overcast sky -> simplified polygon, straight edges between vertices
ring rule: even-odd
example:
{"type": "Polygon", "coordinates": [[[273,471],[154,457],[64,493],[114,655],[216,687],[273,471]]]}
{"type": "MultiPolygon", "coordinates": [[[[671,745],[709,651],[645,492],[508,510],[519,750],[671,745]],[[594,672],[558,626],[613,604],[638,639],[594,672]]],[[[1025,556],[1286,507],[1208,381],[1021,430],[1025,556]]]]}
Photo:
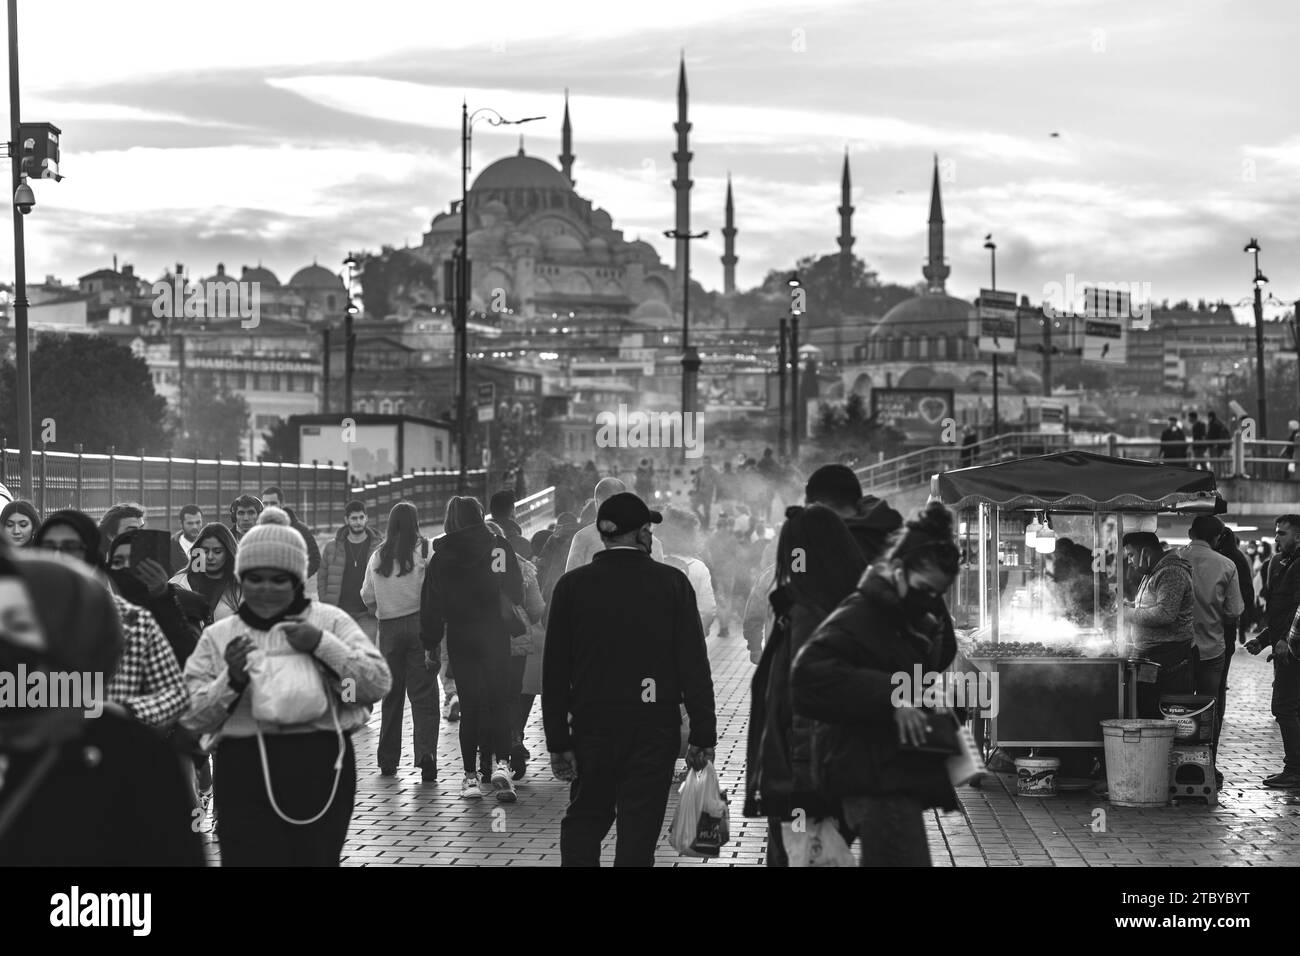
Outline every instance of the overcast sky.
{"type": "MultiPolygon", "coordinates": [[[[741,288],[803,255],[836,251],[840,166],[846,145],[852,161],[855,251],[888,281],[910,284],[921,279],[933,153],[943,162],[950,293],[972,297],[988,277],[987,232],[998,242],[998,286],[1041,298],[1045,284],[1066,279],[1150,283],[1153,298],[1241,300],[1251,292],[1246,240],[1258,235],[1271,292],[1288,301],[1300,298],[1300,110],[1295,58],[1300,22],[1289,0],[1032,0],[896,0],[796,3],[783,0],[663,0],[634,9],[605,2],[450,4],[405,0],[184,3],[144,0],[23,3],[20,12],[23,118],[52,121],[63,128],[63,183],[37,182],[38,205],[27,221],[28,275],[69,279],[120,259],[152,279],[177,260],[199,275],[261,261],[283,279],[314,259],[336,271],[348,251],[418,242],[433,215],[458,195],[460,98],[511,116],[548,115],[515,131],[476,126],[472,175],[519,146],[557,165],[564,87],[570,88],[577,187],[631,237],[649,240],[671,261],[673,120],[678,56],[684,48],[691,94],[693,227],[711,232],[693,251],[694,275],[709,288],[721,287],[721,229],[726,174],[734,178],[741,288]]],[[[12,244],[0,241],[0,271],[12,277],[12,244]]]]}

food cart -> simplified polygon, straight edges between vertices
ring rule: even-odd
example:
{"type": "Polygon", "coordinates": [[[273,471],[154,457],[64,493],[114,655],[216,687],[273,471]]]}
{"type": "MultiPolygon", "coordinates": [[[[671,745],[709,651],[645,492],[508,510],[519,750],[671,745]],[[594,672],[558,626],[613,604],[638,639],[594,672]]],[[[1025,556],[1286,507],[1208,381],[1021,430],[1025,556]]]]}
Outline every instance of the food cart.
{"type": "Polygon", "coordinates": [[[1121,538],[1130,531],[1154,530],[1158,513],[1225,513],[1212,473],[1074,450],[946,472],[932,477],[931,496],[954,510],[965,561],[949,599],[963,654],[983,674],[996,674],[996,703],[984,736],[985,748],[1103,748],[1102,720],[1136,715],[1137,682],[1154,680],[1158,666],[1135,658],[1124,618],[1126,570],[1121,538]]]}

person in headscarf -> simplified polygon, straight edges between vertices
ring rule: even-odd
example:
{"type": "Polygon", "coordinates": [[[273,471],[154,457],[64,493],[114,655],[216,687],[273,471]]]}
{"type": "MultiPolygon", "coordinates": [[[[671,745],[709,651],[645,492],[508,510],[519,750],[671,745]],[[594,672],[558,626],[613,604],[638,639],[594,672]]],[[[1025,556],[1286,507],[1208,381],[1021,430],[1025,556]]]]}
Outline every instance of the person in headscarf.
{"type": "Polygon", "coordinates": [[[123,647],[122,627],[111,595],[82,562],[46,553],[18,555],[0,548],[0,671],[45,671],[77,678],[84,695],[82,701],[56,700],[35,708],[0,707],[0,866],[114,867],[137,866],[204,866],[201,836],[192,827],[194,803],[179,765],[165,741],[141,723],[103,706],[104,681],[116,670],[123,647]]]}

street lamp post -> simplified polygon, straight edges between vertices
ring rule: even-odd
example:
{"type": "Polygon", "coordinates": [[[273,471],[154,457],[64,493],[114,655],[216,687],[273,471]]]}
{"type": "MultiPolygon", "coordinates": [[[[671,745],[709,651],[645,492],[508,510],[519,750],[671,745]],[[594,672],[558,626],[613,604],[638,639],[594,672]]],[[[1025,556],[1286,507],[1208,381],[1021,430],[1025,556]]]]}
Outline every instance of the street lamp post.
{"type": "MultiPolygon", "coordinates": [[[[31,382],[28,330],[28,304],[25,275],[24,219],[27,209],[13,209],[15,269],[15,284],[13,306],[13,319],[15,336],[17,393],[16,400],[21,496],[31,501],[33,488],[31,382]]],[[[15,193],[24,185],[23,144],[21,137],[17,24],[17,0],[8,0],[8,27],[11,135],[9,145],[13,189],[15,193]]]]}
{"type": "Polygon", "coordinates": [[[470,150],[473,122],[484,117],[492,126],[517,125],[547,118],[538,116],[515,120],[504,119],[496,110],[488,108],[476,109],[471,115],[463,99],[461,140],[462,150],[462,185],[460,207],[461,224],[457,266],[455,271],[456,293],[456,313],[454,326],[458,359],[457,384],[457,417],[459,466],[458,494],[463,495],[467,492],[468,446],[468,301],[470,287],[468,249],[468,210],[467,203],[470,150]]]}
{"type": "Polygon", "coordinates": [[[791,386],[792,411],[791,420],[791,457],[797,461],[801,434],[801,419],[802,403],[799,384],[800,367],[799,350],[799,316],[803,310],[803,294],[798,273],[791,273],[788,283],[790,290],[790,332],[791,386]]]}
{"type": "MultiPolygon", "coordinates": [[[[993,435],[996,436],[1000,430],[999,405],[999,354],[995,351],[992,356],[992,403],[993,435]]],[[[984,244],[984,248],[990,250],[991,264],[991,280],[990,291],[996,291],[996,244],[992,241],[991,234],[984,244]]]]}
{"type": "Polygon", "coordinates": [[[1265,388],[1265,374],[1262,301],[1262,286],[1269,280],[1261,272],[1259,266],[1259,257],[1260,247],[1258,242],[1253,236],[1242,251],[1254,254],[1254,304],[1256,356],[1257,402],[1257,434],[1266,440],[1268,433],[1267,426],[1265,388]]]}
{"type": "Polygon", "coordinates": [[[778,329],[777,361],[778,367],[778,395],[779,399],[778,418],[778,453],[783,457],[786,453],[786,391],[787,355],[786,348],[788,339],[787,318],[783,316],[779,318],[778,329]]]}
{"type": "Polygon", "coordinates": [[[354,255],[350,254],[344,261],[348,274],[344,323],[344,416],[351,416],[353,412],[353,386],[355,337],[353,323],[357,308],[353,300],[354,271],[358,263],[354,255]]]}
{"type": "MultiPolygon", "coordinates": [[[[664,237],[683,241],[683,273],[682,344],[683,354],[681,362],[683,371],[682,380],[682,428],[685,435],[687,415],[696,412],[697,378],[701,362],[698,350],[689,345],[689,337],[690,241],[707,237],[707,230],[696,233],[674,229],[664,231],[664,237]]],[[[688,450],[683,440],[683,455],[684,459],[688,450]]]]}

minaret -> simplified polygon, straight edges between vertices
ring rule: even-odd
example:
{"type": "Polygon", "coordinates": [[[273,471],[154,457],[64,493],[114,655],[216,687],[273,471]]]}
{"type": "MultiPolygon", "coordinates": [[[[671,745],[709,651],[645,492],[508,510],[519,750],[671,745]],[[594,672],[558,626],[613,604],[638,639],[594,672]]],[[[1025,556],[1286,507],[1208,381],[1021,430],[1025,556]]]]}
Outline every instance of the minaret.
{"type": "Polygon", "coordinates": [[[943,220],[940,191],[937,154],[935,154],[929,222],[929,255],[928,262],[923,268],[923,274],[928,283],[928,291],[932,293],[945,293],[945,279],[950,275],[950,269],[944,262],[944,247],[943,220]]]}
{"type": "Polygon", "coordinates": [[[735,267],[738,260],[735,254],[734,239],[737,231],[734,224],[734,209],[730,174],[728,174],[725,207],[725,224],[722,230],[724,241],[724,253],[721,259],[724,269],[724,295],[734,294],[735,290],[735,267]]]}
{"type": "Polygon", "coordinates": [[[562,172],[569,182],[571,186],[576,185],[572,175],[572,168],[574,157],[572,153],[572,133],[570,121],[568,99],[568,89],[565,88],[565,104],[562,128],[562,152],[558,157],[562,172]]]}
{"type": "Polygon", "coordinates": [[[841,280],[847,283],[852,273],[852,247],[855,241],[851,228],[851,220],[854,208],[851,202],[851,186],[848,151],[846,147],[843,165],[841,189],[841,204],[838,208],[841,222],[841,230],[838,242],[840,249],[839,271],[841,280]]]}
{"type": "MultiPolygon", "coordinates": [[[[672,154],[676,165],[676,178],[671,182],[676,194],[676,214],[675,229],[681,236],[690,232],[690,191],[693,185],[689,172],[689,164],[693,155],[688,149],[688,134],[692,125],[687,119],[687,86],[683,52],[680,65],[677,99],[678,103],[678,119],[674,126],[677,136],[677,151],[672,154]]],[[[684,289],[687,239],[677,238],[675,253],[675,279],[678,290],[684,289]]]]}

